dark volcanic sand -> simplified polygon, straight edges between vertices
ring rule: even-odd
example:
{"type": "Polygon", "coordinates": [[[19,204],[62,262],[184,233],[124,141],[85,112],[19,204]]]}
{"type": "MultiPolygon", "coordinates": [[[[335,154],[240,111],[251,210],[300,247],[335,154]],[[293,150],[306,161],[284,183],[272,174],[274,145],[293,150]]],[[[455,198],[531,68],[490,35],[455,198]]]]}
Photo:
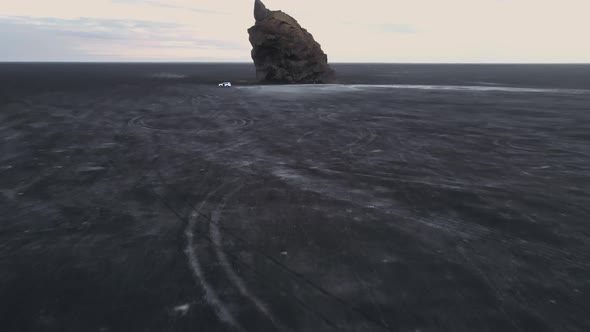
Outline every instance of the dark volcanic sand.
{"type": "Polygon", "coordinates": [[[478,331],[590,331],[590,115],[589,66],[430,66],[342,65],[335,67],[344,83],[418,84],[422,86],[254,86],[252,65],[5,65],[0,66],[3,81],[0,97],[0,331],[8,331],[478,331]],[[230,79],[237,87],[223,90],[214,83],[230,79]]]}

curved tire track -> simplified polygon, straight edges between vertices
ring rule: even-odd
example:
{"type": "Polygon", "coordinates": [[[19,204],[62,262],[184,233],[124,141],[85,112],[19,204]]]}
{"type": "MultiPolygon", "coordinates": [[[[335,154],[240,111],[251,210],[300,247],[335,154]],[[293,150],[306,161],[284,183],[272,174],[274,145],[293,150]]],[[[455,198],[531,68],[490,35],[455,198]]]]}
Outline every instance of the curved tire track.
{"type": "Polygon", "coordinates": [[[205,293],[205,299],[207,302],[214,310],[220,320],[225,323],[240,331],[245,331],[239,324],[227,307],[221,300],[212,285],[208,282],[206,278],[197,254],[196,255],[194,228],[195,228],[199,214],[207,202],[213,195],[224,187],[225,183],[223,184],[208,194],[199,206],[197,211],[190,214],[185,231],[186,241],[186,252],[190,267],[197,281],[201,286],[205,293]]]}
{"type": "Polygon", "coordinates": [[[231,265],[223,249],[222,238],[222,233],[218,224],[220,224],[221,216],[229,199],[242,189],[242,185],[238,185],[236,188],[222,198],[215,210],[211,213],[210,234],[214,247],[214,250],[222,268],[226,275],[233,285],[237,288],[241,295],[251,301],[260,313],[261,312],[278,330],[286,330],[286,328],[280,324],[279,320],[274,316],[266,304],[258,298],[249,290],[244,281],[236,272],[231,265]]]}

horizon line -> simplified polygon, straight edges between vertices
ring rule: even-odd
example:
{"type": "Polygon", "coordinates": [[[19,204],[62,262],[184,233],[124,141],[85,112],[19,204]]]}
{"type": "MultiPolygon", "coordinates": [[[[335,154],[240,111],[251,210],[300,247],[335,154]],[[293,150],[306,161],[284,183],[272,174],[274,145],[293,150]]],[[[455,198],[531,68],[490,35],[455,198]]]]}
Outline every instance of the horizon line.
{"type": "MultiPolygon", "coordinates": [[[[183,61],[103,61],[30,61],[10,60],[6,61],[0,60],[0,64],[66,64],[70,63],[75,64],[251,64],[255,64],[251,61],[191,61],[187,60],[183,61]]],[[[392,62],[370,61],[335,61],[328,64],[395,64],[404,65],[409,64],[426,65],[430,64],[435,65],[451,64],[456,65],[590,65],[590,62],[392,62]]]]}

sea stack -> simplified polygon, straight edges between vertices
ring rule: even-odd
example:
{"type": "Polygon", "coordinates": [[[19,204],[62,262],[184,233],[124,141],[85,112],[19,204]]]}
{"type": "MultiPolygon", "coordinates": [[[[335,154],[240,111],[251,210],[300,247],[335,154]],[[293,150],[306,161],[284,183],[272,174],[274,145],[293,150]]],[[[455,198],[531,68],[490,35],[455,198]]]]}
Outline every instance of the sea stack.
{"type": "Polygon", "coordinates": [[[327,56],[322,50],[320,44],[315,41],[312,35],[299,25],[295,19],[281,11],[271,11],[259,0],[255,0],[254,11],[255,25],[248,29],[250,43],[253,47],[251,55],[256,67],[256,76],[259,82],[264,83],[328,83],[334,80],[335,74],[328,64],[327,56]]]}

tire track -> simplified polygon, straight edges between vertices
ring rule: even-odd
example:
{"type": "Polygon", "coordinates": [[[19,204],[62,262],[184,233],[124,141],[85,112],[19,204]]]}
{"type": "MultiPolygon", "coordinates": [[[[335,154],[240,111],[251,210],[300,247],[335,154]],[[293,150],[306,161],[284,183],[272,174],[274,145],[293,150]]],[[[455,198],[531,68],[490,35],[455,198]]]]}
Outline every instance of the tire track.
{"type": "Polygon", "coordinates": [[[510,149],[527,152],[537,153],[544,152],[539,149],[532,149],[534,148],[520,146],[515,144],[512,140],[508,139],[496,139],[493,141],[493,145],[505,149],[510,149]]]}
{"type": "MultiPolygon", "coordinates": [[[[200,233],[195,234],[192,230],[196,224],[196,218],[203,217],[210,226],[212,222],[208,216],[198,211],[200,210],[211,196],[222,188],[226,184],[223,184],[207,195],[207,200],[203,201],[197,208],[185,199],[185,203],[193,212],[190,216],[192,219],[192,228],[189,229],[189,218],[184,218],[162,197],[150,185],[150,192],[167,208],[180,220],[187,225],[185,234],[189,233],[193,239],[193,248],[194,246],[194,235],[199,235],[210,243],[214,243],[210,237],[200,233]]],[[[297,272],[290,269],[271,256],[264,253],[251,246],[246,240],[235,234],[221,225],[218,225],[221,230],[230,235],[246,247],[246,250],[251,250],[279,268],[291,274],[291,276],[304,282],[309,286],[329,297],[329,293],[305,278],[297,272]]],[[[316,309],[301,298],[293,294],[283,286],[271,283],[269,286],[284,295],[289,297],[298,305],[302,308],[315,316],[328,326],[335,330],[343,330],[338,325],[320,311],[316,309]]],[[[234,253],[225,253],[232,257],[236,264],[254,273],[261,278],[267,277],[252,266],[241,261],[239,257],[234,253]]],[[[161,183],[170,186],[163,178],[161,174],[156,170],[158,176],[161,183]]],[[[244,329],[238,325],[238,328],[244,329]]],[[[214,290],[211,286],[209,289],[214,290]]],[[[196,266],[200,267],[200,263],[196,266]]],[[[202,272],[202,269],[197,270],[202,272]]]]}
{"type": "Polygon", "coordinates": [[[197,219],[203,208],[209,199],[217,192],[223,188],[226,184],[224,182],[221,186],[210,192],[200,204],[197,211],[193,211],[188,218],[188,222],[185,230],[186,242],[186,252],[190,267],[196,280],[205,292],[205,299],[207,302],[214,310],[220,320],[225,323],[240,331],[245,331],[239,324],[226,306],[221,300],[212,285],[207,280],[200,262],[196,253],[194,229],[196,227],[197,219]]]}
{"type": "MultiPolygon", "coordinates": [[[[150,131],[180,133],[186,132],[187,133],[210,133],[228,130],[234,130],[250,126],[254,123],[254,120],[249,118],[233,118],[222,115],[216,115],[213,119],[216,125],[220,126],[217,128],[170,128],[155,126],[145,121],[153,120],[155,118],[145,115],[131,118],[127,123],[129,127],[142,129],[150,131]],[[220,118],[225,118],[220,121],[219,122],[220,118]]],[[[165,117],[168,121],[173,120],[177,123],[186,123],[187,119],[180,117],[176,119],[173,117],[165,117]]],[[[202,120],[200,118],[196,120],[202,120]]],[[[204,120],[209,118],[203,118],[204,120]]]]}
{"type": "Polygon", "coordinates": [[[378,136],[377,132],[374,128],[366,127],[357,134],[357,139],[353,142],[337,148],[330,150],[336,152],[344,152],[349,154],[353,154],[357,151],[363,149],[375,141],[378,136]]]}
{"type": "Polygon", "coordinates": [[[145,114],[130,119],[126,122],[129,127],[158,132],[187,133],[209,133],[218,132],[226,130],[233,130],[253,125],[255,121],[251,118],[239,116],[237,117],[230,116],[227,111],[219,110],[214,100],[212,103],[213,96],[209,95],[201,96],[190,96],[182,100],[180,103],[176,102],[166,104],[160,107],[149,110],[151,114],[145,114]],[[191,116],[187,118],[178,108],[180,104],[187,106],[191,109],[191,116]],[[166,123],[181,124],[181,126],[167,126],[166,123]]]}
{"type": "MultiPolygon", "coordinates": [[[[417,223],[444,232],[447,236],[475,241],[487,241],[499,243],[503,245],[510,244],[521,253],[525,253],[539,257],[553,263],[576,267],[584,269],[590,267],[590,254],[581,249],[571,248],[567,251],[539,242],[531,242],[514,235],[506,234],[498,230],[474,222],[435,215],[420,217],[423,213],[420,211],[404,207],[391,200],[378,199],[368,192],[352,194],[343,186],[332,180],[310,179],[309,175],[293,171],[302,170],[309,170],[304,168],[280,168],[276,167],[272,173],[282,180],[304,189],[338,200],[345,200],[364,207],[378,207],[386,213],[401,217],[406,222],[396,224],[396,227],[406,228],[412,224],[417,223]],[[349,192],[349,197],[343,197],[334,193],[349,192]]],[[[315,167],[315,170],[381,178],[381,176],[330,170],[315,167]]],[[[490,193],[494,190],[499,190],[499,188],[480,186],[475,186],[471,189],[476,189],[490,193]]],[[[390,180],[428,185],[435,184],[421,181],[403,181],[399,179],[390,178],[390,180]]],[[[446,185],[436,184],[454,190],[460,189],[464,190],[466,186],[446,185]]]]}
{"type": "Polygon", "coordinates": [[[222,268],[231,282],[238,290],[242,296],[246,298],[254,304],[258,311],[262,313],[278,330],[286,330],[286,328],[280,324],[279,320],[272,314],[267,305],[258,298],[249,290],[244,281],[236,272],[231,265],[222,247],[222,233],[219,227],[221,216],[228,200],[234,195],[242,189],[241,183],[228,194],[224,196],[217,206],[215,210],[211,213],[210,234],[213,244],[214,250],[222,268]]]}

